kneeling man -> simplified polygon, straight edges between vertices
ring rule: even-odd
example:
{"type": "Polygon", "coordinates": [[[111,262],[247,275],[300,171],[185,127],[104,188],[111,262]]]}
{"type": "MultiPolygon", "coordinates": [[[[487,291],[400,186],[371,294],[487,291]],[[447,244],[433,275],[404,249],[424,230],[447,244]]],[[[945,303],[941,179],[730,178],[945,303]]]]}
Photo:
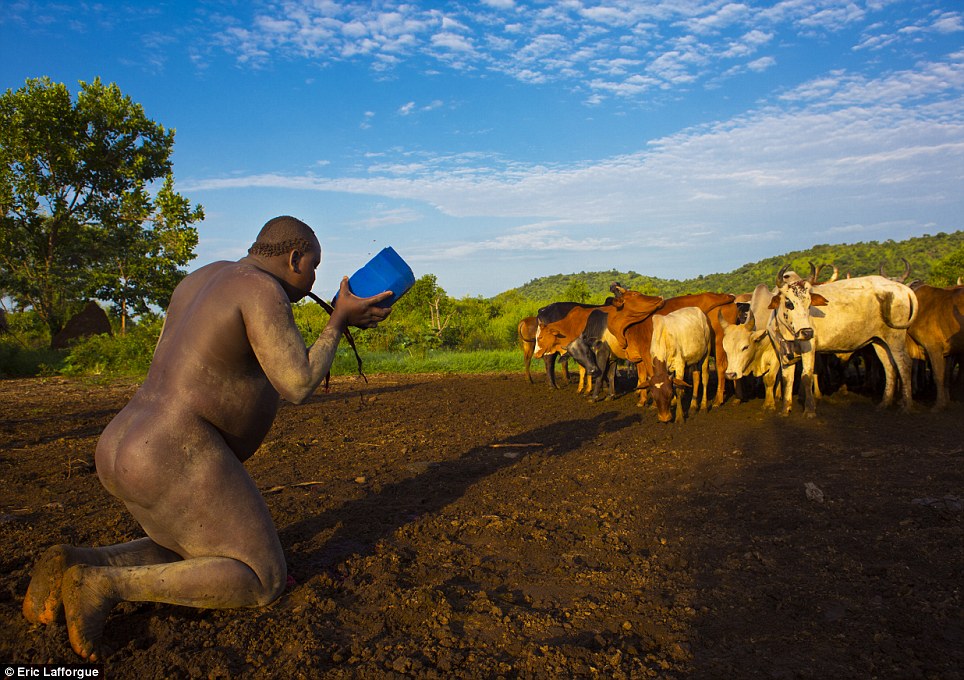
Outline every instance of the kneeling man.
{"type": "Polygon", "coordinates": [[[147,534],[144,538],[115,546],[85,548],[61,545],[50,548],[36,565],[23,604],[23,613],[30,622],[47,624],[65,616],[71,646],[81,657],[93,661],[104,658],[99,643],[111,607],[122,601],[153,601],[203,608],[253,607],[268,604],[280,595],[286,583],[286,565],[280,541],[266,504],[243,464],[259,447],[275,419],[280,397],[297,404],[308,400],[330,369],[339,340],[347,327],[372,328],[391,311],[376,304],[390,296],[390,291],[365,299],[351,295],[347,278],[342,279],[337,303],[325,329],[308,349],[295,324],[290,305],[311,290],[322,249],[311,227],[287,215],[270,220],[241,261],[212,263],[190,274],[175,288],[147,378],[128,405],[109,423],[98,442],[95,459],[98,476],[106,489],[123,502],[147,534]]]}

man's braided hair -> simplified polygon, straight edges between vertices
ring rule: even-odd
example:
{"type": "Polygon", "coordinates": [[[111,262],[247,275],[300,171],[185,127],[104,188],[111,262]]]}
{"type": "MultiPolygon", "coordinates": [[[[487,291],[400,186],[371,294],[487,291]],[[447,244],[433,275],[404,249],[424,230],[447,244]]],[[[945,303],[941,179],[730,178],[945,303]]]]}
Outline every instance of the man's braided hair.
{"type": "Polygon", "coordinates": [[[255,242],[248,250],[248,254],[266,257],[271,257],[288,254],[293,250],[298,250],[304,253],[318,251],[317,239],[309,226],[296,218],[288,216],[281,216],[269,220],[260,231],[255,242]]]}

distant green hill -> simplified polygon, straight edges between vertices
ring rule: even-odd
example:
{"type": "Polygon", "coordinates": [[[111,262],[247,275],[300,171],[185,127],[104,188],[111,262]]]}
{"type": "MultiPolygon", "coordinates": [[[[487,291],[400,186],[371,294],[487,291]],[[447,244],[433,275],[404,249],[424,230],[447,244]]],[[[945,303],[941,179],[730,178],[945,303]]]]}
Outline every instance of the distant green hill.
{"type": "MultiPolygon", "coordinates": [[[[621,272],[615,270],[554,275],[536,279],[495,297],[516,296],[531,300],[548,301],[564,299],[566,292],[584,284],[590,295],[588,302],[601,302],[609,293],[609,285],[616,280],[627,288],[666,297],[705,291],[738,293],[751,292],[758,283],[773,283],[778,270],[785,264],[804,275],[809,271],[809,262],[837,266],[841,277],[876,274],[883,262],[887,276],[900,276],[904,270],[903,257],[910,263],[911,271],[908,281],[916,279],[927,280],[933,264],[964,245],[964,231],[909,238],[903,241],[865,242],[835,245],[817,245],[807,250],[795,251],[746,264],[731,272],[709,274],[686,280],[664,279],[643,275],[633,271],[621,272]]],[[[830,276],[825,270],[819,279],[824,280],[830,276]]]]}

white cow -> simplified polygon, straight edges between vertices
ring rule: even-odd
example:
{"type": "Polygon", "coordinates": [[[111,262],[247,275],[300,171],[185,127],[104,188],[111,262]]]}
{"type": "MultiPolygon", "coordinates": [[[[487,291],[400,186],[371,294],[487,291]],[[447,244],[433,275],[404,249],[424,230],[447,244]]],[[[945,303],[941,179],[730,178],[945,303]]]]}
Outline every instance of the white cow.
{"type": "Polygon", "coordinates": [[[754,291],[746,321],[742,324],[729,324],[720,316],[720,322],[724,332],[723,345],[727,358],[728,365],[726,377],[731,380],[738,380],[747,376],[755,376],[762,377],[765,388],[764,409],[776,409],[775,397],[778,378],[781,372],[781,365],[767,330],[767,324],[772,313],[768,308],[769,303],[773,296],[765,284],[760,284],[754,291]]]}
{"type": "MultiPolygon", "coordinates": [[[[691,412],[697,398],[698,384],[702,383],[702,402],[699,409],[705,413],[708,409],[707,387],[709,375],[708,365],[711,348],[711,328],[704,312],[696,307],[685,307],[664,316],[655,315],[651,317],[653,329],[650,349],[654,372],[647,382],[639,384],[640,388],[649,389],[656,405],[659,422],[669,422],[673,419],[670,407],[677,386],[689,386],[684,379],[691,370],[692,382],[691,412]]],[[[682,423],[684,418],[681,395],[676,402],[676,423],[682,423]]]]}
{"type": "Polygon", "coordinates": [[[814,418],[813,369],[815,352],[849,353],[871,343],[884,368],[886,383],[882,408],[891,405],[895,399],[897,374],[902,382],[902,406],[905,411],[911,408],[911,361],[906,349],[907,330],[917,314],[918,306],[916,295],[909,287],[880,276],[869,276],[839,280],[814,287],[815,268],[811,263],[811,275],[807,278],[788,281],[784,278],[785,266],[777,276],[777,290],[769,307],[774,310],[768,326],[774,340],[782,368],[783,380],[784,416],[791,412],[795,362],[802,361],[801,391],[805,400],[805,416],[814,418]]]}

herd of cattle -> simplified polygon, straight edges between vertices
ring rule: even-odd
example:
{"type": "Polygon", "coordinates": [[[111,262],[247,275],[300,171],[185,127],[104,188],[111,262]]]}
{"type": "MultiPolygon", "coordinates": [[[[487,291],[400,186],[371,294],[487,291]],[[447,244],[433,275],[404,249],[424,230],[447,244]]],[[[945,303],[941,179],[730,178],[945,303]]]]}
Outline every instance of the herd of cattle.
{"type": "Polygon", "coordinates": [[[660,423],[674,420],[672,405],[675,398],[675,422],[684,420],[683,400],[675,394],[682,387],[692,388],[691,411],[695,410],[699,388],[703,388],[699,411],[708,410],[709,360],[713,356],[717,381],[713,406],[723,405],[727,380],[733,381],[738,399],[744,378],[762,378],[765,391],[764,408],[776,409],[780,398],[780,413],[789,415],[793,401],[795,376],[800,373],[799,392],[807,417],[815,416],[815,396],[820,397],[819,367],[826,359],[845,362],[863,348],[872,348],[884,373],[882,408],[892,405],[900,388],[902,409],[911,408],[914,360],[928,364],[936,393],[935,409],[946,408],[955,365],[964,357],[964,285],[940,288],[916,282],[905,286],[909,265],[902,278],[891,279],[882,274],[839,279],[837,268],[826,283],[817,281],[821,269],[812,265],[806,279],[785,267],[777,274],[775,288],[760,283],[752,293],[737,295],[707,292],[664,299],[629,290],[614,282],[610,288],[612,294],[602,306],[558,301],[540,309],[537,316],[523,318],[517,326],[529,382],[531,358],[544,358],[549,386],[556,387],[555,358],[574,359],[580,367],[579,389],[600,400],[602,383],[608,383],[609,397],[615,397],[616,360],[623,359],[635,365],[640,406],[653,399],[660,423]]]}

